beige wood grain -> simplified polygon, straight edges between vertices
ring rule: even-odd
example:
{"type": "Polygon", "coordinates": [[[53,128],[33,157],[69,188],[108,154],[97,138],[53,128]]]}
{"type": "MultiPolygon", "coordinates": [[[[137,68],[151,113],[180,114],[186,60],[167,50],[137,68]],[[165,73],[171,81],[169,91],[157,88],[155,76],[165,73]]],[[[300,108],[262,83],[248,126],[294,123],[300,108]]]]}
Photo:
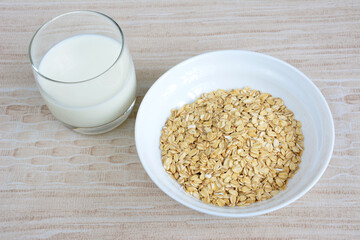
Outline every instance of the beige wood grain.
{"type": "Polygon", "coordinates": [[[262,2],[246,1],[200,1],[0,1],[0,239],[237,239],[241,238],[248,239],[360,239],[360,17],[360,1],[266,1],[262,2]],[[134,125],[137,109],[145,93],[161,74],[174,65],[194,55],[220,49],[244,49],[266,53],[286,61],[298,68],[311,78],[320,89],[329,103],[335,121],[336,141],[333,156],[329,166],[322,178],[305,196],[287,207],[263,216],[241,219],[233,219],[208,216],[189,209],[172,200],[153,184],[142,167],[136,152],[134,140],[134,125]],[[61,13],[78,9],[90,9],[102,12],[114,18],[123,29],[136,66],[138,83],[137,104],[129,119],[120,127],[109,133],[96,136],[83,136],[70,131],[54,119],[44,104],[35,85],[27,55],[28,44],[33,34],[40,25],[61,13]]]}

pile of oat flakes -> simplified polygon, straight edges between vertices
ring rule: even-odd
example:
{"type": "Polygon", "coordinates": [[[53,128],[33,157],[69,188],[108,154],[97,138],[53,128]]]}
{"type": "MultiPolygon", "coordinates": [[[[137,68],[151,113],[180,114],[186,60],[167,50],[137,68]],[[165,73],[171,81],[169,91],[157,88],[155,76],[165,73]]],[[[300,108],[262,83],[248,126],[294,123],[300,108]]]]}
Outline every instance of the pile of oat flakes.
{"type": "Polygon", "coordinates": [[[204,94],[193,103],[185,105],[177,110],[173,110],[164,127],[160,141],[160,147],[162,151],[162,159],[165,170],[191,195],[207,203],[215,204],[219,206],[242,206],[268,199],[275,195],[281,190],[285,189],[288,181],[299,168],[304,147],[303,142],[304,138],[301,129],[301,123],[294,118],[293,112],[286,108],[283,101],[268,94],[248,88],[227,91],[219,90],[204,94]]]}

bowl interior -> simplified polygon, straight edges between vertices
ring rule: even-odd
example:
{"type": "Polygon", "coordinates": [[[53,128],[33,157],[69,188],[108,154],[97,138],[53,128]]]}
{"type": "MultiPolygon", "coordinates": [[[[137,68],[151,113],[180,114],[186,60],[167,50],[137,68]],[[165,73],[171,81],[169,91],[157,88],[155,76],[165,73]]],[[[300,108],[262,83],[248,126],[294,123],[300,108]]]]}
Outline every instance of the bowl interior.
{"type": "Polygon", "coordinates": [[[174,199],[187,206],[202,212],[220,216],[228,216],[237,217],[258,215],[278,209],[294,201],[308,191],[318,180],[326,169],[331,156],[334,139],[334,129],[330,110],[324,98],[312,82],[303,74],[288,64],[270,56],[246,51],[229,50],[207,53],[190,59],[176,66],[163,75],[151,88],[144,98],[139,109],[136,122],[135,133],[137,150],[141,161],[150,178],[166,193],[174,199]],[[282,191],[273,198],[244,207],[219,207],[206,204],[183,191],[179,184],[166,173],[162,166],[159,142],[162,127],[169,116],[172,109],[194,101],[203,93],[219,89],[226,89],[242,88],[246,86],[269,93],[276,97],[281,97],[288,108],[293,111],[297,120],[301,121],[305,148],[299,170],[289,182],[286,190],[282,191]]]}

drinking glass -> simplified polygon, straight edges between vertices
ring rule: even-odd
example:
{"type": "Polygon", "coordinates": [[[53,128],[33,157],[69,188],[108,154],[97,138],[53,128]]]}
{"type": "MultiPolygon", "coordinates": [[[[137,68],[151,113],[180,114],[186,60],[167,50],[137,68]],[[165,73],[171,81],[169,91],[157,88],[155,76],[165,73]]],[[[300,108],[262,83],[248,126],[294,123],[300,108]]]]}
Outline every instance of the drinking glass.
{"type": "Polygon", "coordinates": [[[82,134],[98,134],[112,130],[124,122],[129,115],[135,103],[136,93],[136,78],[134,65],[121,29],[113,19],[101,13],[90,11],[75,11],[60,15],[41,26],[34,35],[29,45],[29,57],[36,82],[43,99],[53,115],[67,127],[82,134]]]}

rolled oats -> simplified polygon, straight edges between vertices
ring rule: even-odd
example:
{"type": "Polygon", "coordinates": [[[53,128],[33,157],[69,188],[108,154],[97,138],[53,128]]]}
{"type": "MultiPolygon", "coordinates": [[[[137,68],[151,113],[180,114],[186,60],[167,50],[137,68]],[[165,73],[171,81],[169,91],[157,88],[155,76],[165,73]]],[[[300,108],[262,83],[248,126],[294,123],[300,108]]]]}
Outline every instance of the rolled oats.
{"type": "Polygon", "coordinates": [[[294,118],[294,114],[286,107],[281,99],[248,87],[243,89],[236,89],[228,91],[219,90],[204,94],[193,103],[184,105],[180,109],[172,111],[162,130],[162,135],[160,139],[160,148],[162,152],[162,160],[164,168],[189,194],[207,203],[221,206],[245,206],[260,201],[268,199],[285,189],[288,181],[298,170],[304,148],[303,142],[304,138],[301,129],[301,123],[294,118]]]}

